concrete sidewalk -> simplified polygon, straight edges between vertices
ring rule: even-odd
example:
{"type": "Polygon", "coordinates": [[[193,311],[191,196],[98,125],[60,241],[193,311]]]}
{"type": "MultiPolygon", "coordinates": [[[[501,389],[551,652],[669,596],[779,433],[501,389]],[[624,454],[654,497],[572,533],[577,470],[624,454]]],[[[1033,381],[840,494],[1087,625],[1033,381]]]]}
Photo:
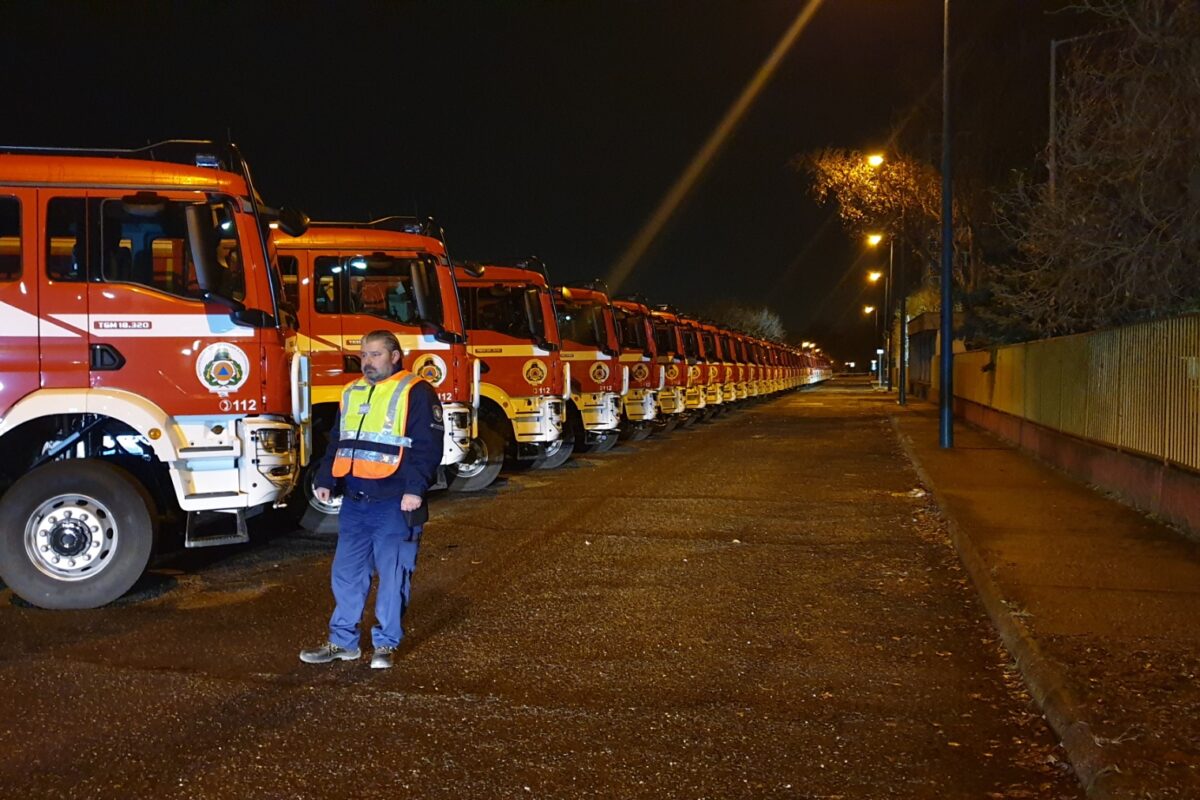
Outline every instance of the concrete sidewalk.
{"type": "Polygon", "coordinates": [[[956,422],[954,449],[939,449],[936,408],[919,401],[891,415],[901,441],[947,519],[951,535],[991,617],[1049,721],[1058,733],[1089,796],[1101,798],[1200,798],[1200,543],[1100,494],[982,431],[956,422]]]}

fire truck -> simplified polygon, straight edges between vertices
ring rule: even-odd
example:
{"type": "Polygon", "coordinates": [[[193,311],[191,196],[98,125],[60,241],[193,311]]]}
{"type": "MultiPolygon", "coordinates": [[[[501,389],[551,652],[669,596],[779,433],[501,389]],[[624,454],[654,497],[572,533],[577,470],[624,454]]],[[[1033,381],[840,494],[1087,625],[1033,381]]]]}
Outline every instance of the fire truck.
{"type": "Polygon", "coordinates": [[[562,359],[571,365],[570,393],[564,437],[573,440],[574,451],[598,453],[610,450],[618,441],[623,398],[629,390],[629,368],[619,363],[620,352],[615,317],[606,292],[594,284],[576,287],[558,286],[552,290],[560,335],[562,340],[562,359]]]}
{"type": "Polygon", "coordinates": [[[0,148],[0,448],[0,578],[27,602],[47,608],[86,608],[102,605],[124,594],[144,571],[157,536],[180,531],[188,548],[247,541],[247,518],[287,497],[307,456],[305,444],[309,412],[307,359],[296,351],[294,321],[287,310],[267,240],[268,225],[299,234],[308,222],[301,213],[264,207],[235,146],[174,140],[135,150],[68,150],[0,148]]]}
{"type": "MultiPolygon", "coordinates": [[[[388,217],[364,223],[313,222],[303,237],[274,236],[286,298],[296,310],[300,326],[299,350],[310,357],[312,368],[313,436],[315,453],[324,453],[345,384],[362,374],[358,356],[363,335],[378,329],[394,332],[402,348],[404,367],[428,381],[438,391],[445,430],[442,462],[445,482],[451,490],[483,488],[475,478],[488,470],[470,455],[475,408],[478,401],[478,375],[469,358],[456,285],[440,227],[431,219],[388,217]]],[[[306,503],[318,515],[336,515],[342,498],[321,502],[313,493],[316,463],[306,470],[296,502],[306,503]]],[[[319,526],[322,518],[305,512],[301,517],[304,527],[319,526]]],[[[487,477],[488,484],[495,478],[498,468],[487,477]]]]}
{"type": "Polygon", "coordinates": [[[689,380],[689,371],[678,313],[668,307],[661,306],[651,310],[651,320],[658,363],[662,369],[663,387],[656,393],[657,413],[656,421],[663,432],[668,432],[684,422],[689,416],[686,411],[686,396],[689,380]]]}
{"type": "Polygon", "coordinates": [[[615,300],[612,304],[619,334],[620,364],[629,372],[628,389],[623,399],[620,430],[621,436],[634,440],[644,439],[652,433],[657,416],[657,393],[664,388],[666,367],[658,363],[657,351],[649,306],[638,300],[615,300]]]}
{"type": "Polygon", "coordinates": [[[735,402],[744,402],[748,398],[747,383],[748,364],[745,353],[745,336],[738,331],[726,330],[724,334],[723,352],[730,354],[730,359],[733,363],[733,370],[729,389],[735,402]]]}
{"type": "Polygon", "coordinates": [[[561,344],[544,266],[534,258],[515,266],[466,264],[455,267],[472,356],[477,360],[481,371],[478,434],[473,443],[473,459],[499,472],[506,456],[535,468],[548,469],[562,465],[572,454],[574,441],[563,436],[566,399],[569,395],[571,367],[561,359],[561,344]]]}

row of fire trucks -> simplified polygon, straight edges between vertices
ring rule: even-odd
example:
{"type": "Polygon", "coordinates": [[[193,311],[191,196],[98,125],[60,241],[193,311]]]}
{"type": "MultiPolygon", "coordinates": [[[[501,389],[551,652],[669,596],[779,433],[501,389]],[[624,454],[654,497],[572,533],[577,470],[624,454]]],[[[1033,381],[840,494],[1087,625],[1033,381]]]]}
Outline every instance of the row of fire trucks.
{"type": "Polygon", "coordinates": [[[618,442],[710,418],[733,404],[827,379],[830,365],[803,351],[743,334],[639,299],[611,299],[602,285],[557,286],[536,258],[517,264],[455,263],[433,221],[392,217],[367,223],[314,223],[298,212],[265,206],[236,147],[197,141],[171,141],[125,152],[0,148],[0,445],[8,455],[0,465],[0,579],[31,604],[52,609],[101,606],[126,592],[142,573],[159,538],[198,547],[247,541],[249,517],[289,502],[308,528],[335,520],[337,501],[322,503],[312,493],[313,459],[328,441],[342,385],[360,374],[357,354],[364,334],[380,328],[395,332],[405,352],[404,365],[435,386],[444,409],[443,486],[454,492],[486,489],[509,462],[541,470],[557,467],[578,452],[603,452],[618,442]]]}

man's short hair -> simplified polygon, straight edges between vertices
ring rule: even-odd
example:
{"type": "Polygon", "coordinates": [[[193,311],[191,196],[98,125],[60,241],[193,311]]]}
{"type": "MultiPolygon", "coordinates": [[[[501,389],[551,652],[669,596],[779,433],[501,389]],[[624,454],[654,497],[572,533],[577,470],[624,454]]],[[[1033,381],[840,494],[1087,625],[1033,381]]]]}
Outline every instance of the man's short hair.
{"type": "Polygon", "coordinates": [[[361,340],[364,347],[368,341],[381,342],[390,353],[399,352],[403,355],[403,351],[397,338],[391,331],[381,329],[368,332],[361,340]]]}

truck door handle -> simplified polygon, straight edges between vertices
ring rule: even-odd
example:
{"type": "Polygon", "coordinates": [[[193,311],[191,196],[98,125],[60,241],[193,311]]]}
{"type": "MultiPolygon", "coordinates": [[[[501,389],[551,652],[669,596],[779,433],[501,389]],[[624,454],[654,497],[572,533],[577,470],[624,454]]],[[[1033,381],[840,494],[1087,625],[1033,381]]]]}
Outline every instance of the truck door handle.
{"type": "Polygon", "coordinates": [[[120,369],[127,363],[124,357],[114,346],[107,344],[91,344],[90,349],[90,371],[115,371],[120,369]]]}

